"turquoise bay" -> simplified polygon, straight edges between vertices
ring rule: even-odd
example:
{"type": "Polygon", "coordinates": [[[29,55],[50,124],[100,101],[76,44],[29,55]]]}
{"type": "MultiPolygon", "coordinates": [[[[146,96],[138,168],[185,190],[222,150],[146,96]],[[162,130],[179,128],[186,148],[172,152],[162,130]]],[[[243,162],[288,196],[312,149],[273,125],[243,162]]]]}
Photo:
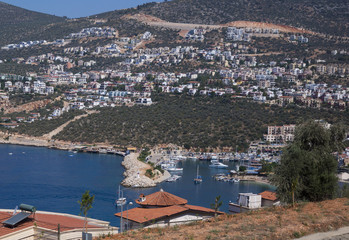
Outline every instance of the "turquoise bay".
{"type": "MultiPolygon", "coordinates": [[[[1,166],[0,179],[0,208],[13,209],[17,205],[24,203],[36,206],[38,210],[59,212],[75,214],[79,214],[79,206],[77,202],[81,197],[82,193],[88,190],[95,195],[95,203],[89,213],[90,217],[108,221],[115,226],[119,225],[119,219],[113,215],[117,210],[114,205],[119,185],[123,178],[124,169],[121,165],[122,158],[114,155],[79,153],[75,154],[71,152],[44,148],[10,145],[0,145],[0,162],[1,166]]],[[[217,173],[227,173],[227,170],[212,169],[208,167],[209,163],[188,160],[181,163],[184,169],[182,178],[176,182],[170,183],[165,182],[154,188],[138,189],[122,188],[124,195],[128,200],[134,202],[140,193],[149,194],[162,188],[166,191],[186,199],[190,204],[208,207],[213,203],[216,196],[221,195],[223,204],[220,210],[228,212],[228,201],[236,201],[239,192],[250,192],[257,193],[267,190],[273,189],[273,187],[265,184],[250,182],[231,183],[215,181],[212,176],[217,173]],[[196,185],[192,182],[196,174],[197,163],[200,167],[200,174],[204,180],[202,184],[196,185]]],[[[229,162],[229,169],[234,169],[234,164],[229,162]]]]}

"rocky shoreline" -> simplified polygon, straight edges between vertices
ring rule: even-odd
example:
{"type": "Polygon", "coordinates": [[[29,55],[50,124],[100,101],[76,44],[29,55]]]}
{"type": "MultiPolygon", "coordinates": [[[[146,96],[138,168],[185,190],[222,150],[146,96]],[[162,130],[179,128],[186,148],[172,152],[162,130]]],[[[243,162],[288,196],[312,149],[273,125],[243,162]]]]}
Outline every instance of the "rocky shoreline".
{"type": "MultiPolygon", "coordinates": [[[[153,187],[169,178],[172,175],[166,171],[163,174],[157,170],[155,170],[156,179],[151,179],[145,176],[146,170],[151,168],[151,166],[147,164],[142,162],[137,159],[139,154],[135,153],[131,153],[131,154],[124,157],[122,164],[125,168],[124,176],[125,178],[121,184],[126,187],[135,187],[142,188],[153,187]]],[[[9,134],[0,133],[0,144],[9,144],[29,146],[44,147],[57,149],[62,150],[73,150],[78,149],[87,145],[70,142],[51,140],[44,137],[35,137],[23,135],[14,134],[8,135],[9,134]]],[[[106,149],[113,149],[113,147],[105,143],[95,143],[90,152],[103,153],[108,153],[106,149]]],[[[266,184],[271,184],[266,177],[254,176],[245,176],[240,180],[247,181],[253,181],[266,184]]],[[[114,152],[112,153],[124,156],[119,152],[114,152]]],[[[157,161],[152,161],[155,163],[157,161]]]]}
{"type": "Polygon", "coordinates": [[[165,180],[171,176],[167,171],[164,171],[163,175],[160,171],[156,170],[155,169],[155,174],[156,176],[154,180],[149,178],[145,176],[146,170],[151,168],[152,167],[148,164],[142,162],[137,159],[139,155],[138,153],[130,153],[130,154],[124,157],[124,162],[123,160],[122,164],[125,168],[126,169],[124,173],[125,178],[122,182],[121,184],[126,187],[135,187],[139,188],[154,187],[159,183],[165,180]]]}
{"type": "MultiPolygon", "coordinates": [[[[137,159],[139,154],[135,153],[132,153],[124,157],[122,164],[125,168],[125,172],[123,174],[125,178],[121,184],[126,187],[140,187],[138,188],[155,187],[159,183],[165,180],[171,176],[166,170],[163,174],[157,170],[154,171],[156,176],[154,180],[147,177],[145,173],[147,169],[151,168],[151,166],[147,164],[142,162],[137,159]]],[[[29,146],[42,147],[52,148],[62,150],[73,150],[82,146],[81,144],[76,144],[71,142],[57,141],[49,140],[44,138],[38,137],[33,137],[22,135],[6,135],[0,132],[0,144],[9,144],[29,146]]],[[[114,147],[103,143],[98,143],[100,144],[95,144],[95,148],[101,148],[105,149],[114,147]]]]}

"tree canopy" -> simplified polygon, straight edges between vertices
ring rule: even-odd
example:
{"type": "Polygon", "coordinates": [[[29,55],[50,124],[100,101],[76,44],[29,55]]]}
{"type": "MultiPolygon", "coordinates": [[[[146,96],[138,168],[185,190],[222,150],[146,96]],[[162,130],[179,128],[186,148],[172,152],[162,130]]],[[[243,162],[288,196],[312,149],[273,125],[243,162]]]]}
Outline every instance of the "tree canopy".
{"type": "Polygon", "coordinates": [[[336,174],[337,166],[337,162],[333,153],[342,149],[342,143],[344,135],[344,128],[338,125],[334,125],[329,129],[327,129],[315,121],[309,121],[296,128],[295,138],[294,142],[287,146],[284,150],[280,163],[276,168],[272,181],[277,187],[277,193],[281,201],[289,203],[297,200],[318,201],[333,198],[336,192],[337,184],[337,178],[336,174]]]}

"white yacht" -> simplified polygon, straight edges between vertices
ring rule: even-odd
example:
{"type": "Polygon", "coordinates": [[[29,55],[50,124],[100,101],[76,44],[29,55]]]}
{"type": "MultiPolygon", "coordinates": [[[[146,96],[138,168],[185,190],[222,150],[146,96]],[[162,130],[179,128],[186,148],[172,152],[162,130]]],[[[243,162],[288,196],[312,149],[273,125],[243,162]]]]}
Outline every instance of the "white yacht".
{"type": "Polygon", "coordinates": [[[176,181],[180,178],[182,177],[178,175],[174,175],[172,176],[165,181],[169,182],[173,182],[176,181]]]}
{"type": "Polygon", "coordinates": [[[178,168],[174,166],[172,167],[170,167],[166,169],[167,171],[172,172],[182,172],[183,170],[183,168],[178,168]]]}
{"type": "Polygon", "coordinates": [[[210,163],[209,167],[216,168],[226,168],[229,166],[224,164],[222,163],[221,163],[217,160],[211,160],[211,165],[210,163]]]}
{"type": "Polygon", "coordinates": [[[178,168],[176,167],[176,163],[172,161],[168,162],[170,163],[161,164],[161,168],[170,172],[179,172],[183,171],[183,168],[178,168]]]}

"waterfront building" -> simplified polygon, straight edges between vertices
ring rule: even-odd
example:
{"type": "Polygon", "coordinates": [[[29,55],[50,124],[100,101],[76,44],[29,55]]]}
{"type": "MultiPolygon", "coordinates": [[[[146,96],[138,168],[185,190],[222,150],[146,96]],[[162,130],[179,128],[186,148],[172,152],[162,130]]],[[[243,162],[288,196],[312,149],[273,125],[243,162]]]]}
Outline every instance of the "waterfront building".
{"type": "MultiPolygon", "coordinates": [[[[59,239],[63,240],[70,239],[81,239],[84,226],[84,217],[69,214],[52,212],[36,211],[36,212],[19,222],[13,226],[4,224],[0,229],[0,240],[26,239],[30,240],[33,239],[59,239]]],[[[99,220],[90,218],[87,218],[87,227],[88,233],[92,234],[93,237],[97,237],[105,235],[118,233],[118,228],[110,226],[109,222],[99,220]]],[[[2,223],[9,219],[14,215],[15,211],[6,209],[0,209],[0,218],[2,223]]]]}
{"type": "Polygon", "coordinates": [[[262,204],[262,196],[258,194],[248,193],[239,193],[238,202],[236,203],[229,202],[229,211],[233,213],[239,213],[246,212],[251,210],[255,210],[261,208],[262,204]]]}
{"type": "Polygon", "coordinates": [[[264,140],[269,142],[272,143],[282,143],[291,142],[294,140],[294,136],[296,125],[284,125],[282,126],[268,126],[268,134],[265,134],[264,136],[264,140]]]}
{"type": "Polygon", "coordinates": [[[116,213],[115,216],[122,217],[125,225],[125,229],[135,229],[144,227],[149,228],[170,226],[208,219],[213,217],[217,214],[223,214],[223,212],[216,212],[212,209],[187,204],[187,200],[166,192],[161,189],[160,191],[146,196],[142,194],[140,196],[135,202],[141,206],[122,212],[116,213]]]}

